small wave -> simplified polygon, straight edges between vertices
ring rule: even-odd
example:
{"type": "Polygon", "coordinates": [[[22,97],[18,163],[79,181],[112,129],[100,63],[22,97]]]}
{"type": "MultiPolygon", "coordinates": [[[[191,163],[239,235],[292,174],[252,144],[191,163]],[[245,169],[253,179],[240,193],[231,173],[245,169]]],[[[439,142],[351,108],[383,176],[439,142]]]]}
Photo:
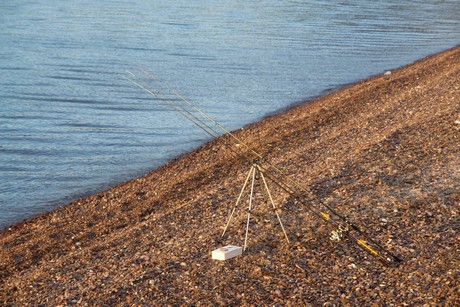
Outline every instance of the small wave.
{"type": "Polygon", "coordinates": [[[61,80],[67,80],[84,81],[93,81],[96,79],[92,78],[87,78],[79,76],[80,77],[67,76],[63,76],[56,75],[52,76],[46,76],[47,78],[61,80]]]}

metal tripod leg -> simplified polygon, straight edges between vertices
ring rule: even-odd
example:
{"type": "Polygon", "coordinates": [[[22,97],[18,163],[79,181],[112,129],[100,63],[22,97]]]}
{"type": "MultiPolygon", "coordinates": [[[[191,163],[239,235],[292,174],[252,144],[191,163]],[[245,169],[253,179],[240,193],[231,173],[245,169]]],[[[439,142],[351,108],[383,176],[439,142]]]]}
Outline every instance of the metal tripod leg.
{"type": "Polygon", "coordinates": [[[222,234],[222,238],[224,236],[233,217],[235,211],[239,203],[243,193],[247,185],[252,172],[254,171],[255,173],[255,169],[254,165],[252,165],[246,179],[239,195],[236,202],[235,206],[234,206],[228,219],[226,225],[222,234]]]}
{"type": "Polygon", "coordinates": [[[287,235],[284,227],[280,217],[277,211],[277,209],[272,198],[271,194],[264,176],[262,171],[260,170],[259,166],[257,166],[257,170],[258,170],[264,183],[265,188],[269,197],[271,203],[275,213],[278,219],[280,225],[282,229],[286,239],[288,243],[290,243],[289,239],[287,235]]]}
{"type": "Polygon", "coordinates": [[[255,166],[254,165],[252,166],[253,172],[252,181],[251,185],[251,189],[249,202],[248,213],[247,221],[245,238],[243,251],[245,251],[247,246],[247,242],[249,227],[250,218],[252,207],[253,192],[254,188],[255,176],[257,170],[255,166]]]}
{"type": "Polygon", "coordinates": [[[264,186],[272,206],[277,217],[279,223],[283,231],[285,237],[288,243],[290,243],[289,239],[285,230],[284,226],[278,213],[266,181],[264,174],[260,168],[257,164],[253,164],[250,169],[243,186],[241,190],[235,205],[232,210],[228,219],[226,225],[222,234],[222,238],[224,236],[229,226],[238,205],[242,197],[244,191],[248,184],[249,180],[252,174],[252,178],[250,194],[247,219],[245,236],[244,245],[244,252],[246,249],[247,245],[251,212],[253,208],[252,204],[253,200],[254,192],[254,186],[256,178],[256,172],[258,172],[263,180],[264,186]]]}

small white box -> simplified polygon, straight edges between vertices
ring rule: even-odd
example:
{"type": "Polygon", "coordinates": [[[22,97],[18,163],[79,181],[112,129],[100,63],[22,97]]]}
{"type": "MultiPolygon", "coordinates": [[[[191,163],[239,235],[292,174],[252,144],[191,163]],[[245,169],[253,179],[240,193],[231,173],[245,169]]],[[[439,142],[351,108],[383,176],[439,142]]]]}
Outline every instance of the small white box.
{"type": "Polygon", "coordinates": [[[242,254],[242,247],[241,247],[229,245],[222,247],[212,251],[212,259],[221,260],[227,260],[242,254]]]}

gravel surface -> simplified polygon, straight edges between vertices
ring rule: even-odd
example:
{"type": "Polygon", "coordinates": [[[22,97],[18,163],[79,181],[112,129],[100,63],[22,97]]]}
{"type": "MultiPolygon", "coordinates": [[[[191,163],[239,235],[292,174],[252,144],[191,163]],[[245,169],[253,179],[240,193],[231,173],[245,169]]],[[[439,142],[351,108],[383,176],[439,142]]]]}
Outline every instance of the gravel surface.
{"type": "Polygon", "coordinates": [[[211,260],[211,251],[224,245],[243,245],[248,201],[248,194],[244,195],[224,240],[219,238],[251,165],[233,156],[224,136],[143,176],[6,229],[0,235],[0,305],[13,306],[122,305],[129,306],[174,305],[276,305],[349,306],[460,305],[460,59],[460,46],[406,66],[362,81],[248,126],[235,132],[246,144],[251,144],[290,177],[312,190],[317,197],[352,221],[386,248],[404,261],[397,267],[386,267],[347,239],[337,242],[329,241],[330,227],[273,184],[268,183],[291,243],[287,243],[259,179],[255,184],[254,210],[249,231],[248,249],[241,256],[225,261],[211,260]]]}

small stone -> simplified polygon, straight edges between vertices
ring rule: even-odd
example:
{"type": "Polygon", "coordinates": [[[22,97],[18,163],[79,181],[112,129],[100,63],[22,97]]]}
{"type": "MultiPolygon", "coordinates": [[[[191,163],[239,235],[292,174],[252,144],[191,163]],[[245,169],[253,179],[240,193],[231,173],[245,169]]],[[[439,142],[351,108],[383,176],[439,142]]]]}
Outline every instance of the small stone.
{"type": "Polygon", "coordinates": [[[144,255],[140,256],[140,259],[144,261],[149,261],[150,259],[151,258],[147,255],[144,255]]]}
{"type": "Polygon", "coordinates": [[[385,75],[388,76],[386,75],[390,75],[393,73],[391,71],[387,71],[383,74],[385,75]]]}

